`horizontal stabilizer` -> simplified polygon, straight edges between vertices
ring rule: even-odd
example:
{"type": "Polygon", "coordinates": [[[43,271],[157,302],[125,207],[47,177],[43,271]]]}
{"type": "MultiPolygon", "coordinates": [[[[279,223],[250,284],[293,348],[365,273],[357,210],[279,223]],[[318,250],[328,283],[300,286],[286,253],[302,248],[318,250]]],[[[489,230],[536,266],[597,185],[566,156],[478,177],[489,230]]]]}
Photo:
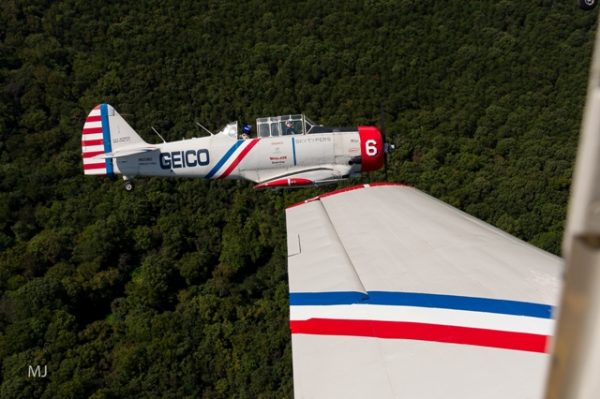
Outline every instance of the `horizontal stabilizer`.
{"type": "Polygon", "coordinates": [[[139,154],[145,153],[158,150],[158,147],[145,147],[141,148],[137,148],[123,149],[116,151],[111,152],[98,155],[92,158],[100,159],[119,158],[139,154]]]}

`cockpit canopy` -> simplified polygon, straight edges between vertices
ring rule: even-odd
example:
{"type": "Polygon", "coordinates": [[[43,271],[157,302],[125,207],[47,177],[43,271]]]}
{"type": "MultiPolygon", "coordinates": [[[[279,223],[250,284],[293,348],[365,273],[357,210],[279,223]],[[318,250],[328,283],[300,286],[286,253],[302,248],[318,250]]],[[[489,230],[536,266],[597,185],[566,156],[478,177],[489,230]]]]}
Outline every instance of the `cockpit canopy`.
{"type": "Polygon", "coordinates": [[[256,122],[257,128],[258,137],[272,137],[297,134],[306,134],[310,133],[312,128],[317,125],[302,114],[296,114],[294,115],[286,115],[271,117],[257,118],[256,122]]]}

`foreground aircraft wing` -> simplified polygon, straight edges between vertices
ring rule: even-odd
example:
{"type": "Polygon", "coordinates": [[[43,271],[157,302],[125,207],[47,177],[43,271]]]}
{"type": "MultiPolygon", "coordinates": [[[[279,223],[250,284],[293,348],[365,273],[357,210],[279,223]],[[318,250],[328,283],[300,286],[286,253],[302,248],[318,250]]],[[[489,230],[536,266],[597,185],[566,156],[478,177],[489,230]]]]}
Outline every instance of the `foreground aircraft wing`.
{"type": "Polygon", "coordinates": [[[381,184],[358,186],[329,193],[292,206],[286,210],[294,389],[296,398],[397,398],[536,398],[542,396],[549,358],[547,345],[554,329],[553,310],[558,301],[562,260],[503,232],[415,189],[400,185],[381,184]]]}

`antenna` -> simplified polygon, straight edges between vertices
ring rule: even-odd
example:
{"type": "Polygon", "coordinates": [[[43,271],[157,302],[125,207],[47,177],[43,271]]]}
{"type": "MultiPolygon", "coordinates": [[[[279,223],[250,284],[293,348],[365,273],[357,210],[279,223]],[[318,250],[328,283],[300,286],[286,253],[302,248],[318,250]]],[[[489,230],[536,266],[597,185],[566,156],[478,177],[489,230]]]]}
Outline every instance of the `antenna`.
{"type": "Polygon", "coordinates": [[[162,139],[163,143],[166,143],[165,139],[161,136],[159,132],[152,126],[151,125],[152,130],[162,139]]]}
{"type": "Polygon", "coordinates": [[[213,133],[201,124],[199,122],[195,121],[195,124],[203,129],[211,135],[211,136],[215,134],[213,133]]]}

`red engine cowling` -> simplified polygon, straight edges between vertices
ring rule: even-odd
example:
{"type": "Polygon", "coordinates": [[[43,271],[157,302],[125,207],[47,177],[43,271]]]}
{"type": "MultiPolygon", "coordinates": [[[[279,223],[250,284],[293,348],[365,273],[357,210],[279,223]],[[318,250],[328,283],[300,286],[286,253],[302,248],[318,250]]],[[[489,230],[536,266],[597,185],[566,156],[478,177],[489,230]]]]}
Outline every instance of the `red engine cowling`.
{"type": "Polygon", "coordinates": [[[373,126],[359,126],[358,128],[360,140],[361,152],[361,170],[364,172],[373,171],[381,168],[384,164],[384,145],[382,136],[380,130],[373,126]]]}

